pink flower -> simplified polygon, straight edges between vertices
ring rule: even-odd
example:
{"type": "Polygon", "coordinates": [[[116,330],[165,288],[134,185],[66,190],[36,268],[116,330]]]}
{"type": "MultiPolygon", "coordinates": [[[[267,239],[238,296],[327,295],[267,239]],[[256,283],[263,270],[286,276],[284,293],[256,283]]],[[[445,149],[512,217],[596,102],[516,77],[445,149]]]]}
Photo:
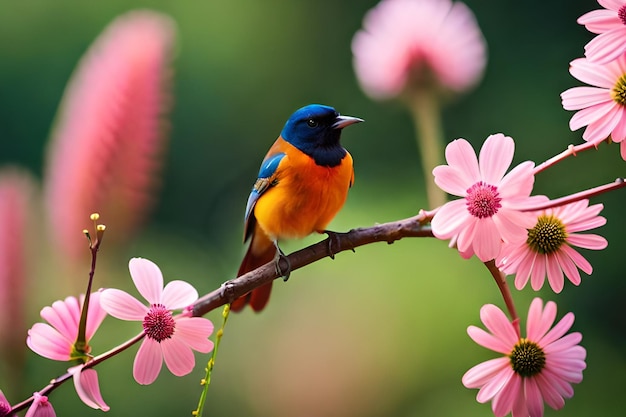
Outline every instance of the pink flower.
{"type": "Polygon", "coordinates": [[[74,258],[86,251],[85,237],[81,233],[90,214],[96,212],[105,218],[110,229],[107,240],[122,241],[132,235],[149,208],[156,188],[167,131],[164,116],[170,107],[169,86],[171,57],[174,33],[174,25],[170,18],[153,11],[132,11],[116,19],[99,37],[81,60],[65,91],[47,153],[44,189],[48,215],[55,242],[66,256],[74,258]]]}
{"type": "Polygon", "coordinates": [[[516,273],[515,285],[518,290],[522,289],[530,278],[532,288],[536,291],[542,287],[546,276],[553,291],[559,293],[564,288],[564,274],[575,285],[579,285],[581,281],[578,267],[588,275],[592,273],[592,267],[582,255],[571,247],[574,246],[596,250],[604,249],[608,244],[605,238],[594,234],[582,234],[578,232],[592,229],[606,224],[606,218],[597,215],[604,208],[602,204],[588,206],[589,200],[583,200],[570,204],[534,213],[536,220],[535,226],[528,231],[528,237],[525,242],[505,243],[496,263],[502,271],[508,274],[516,273]]]}
{"type": "Polygon", "coordinates": [[[553,409],[563,408],[565,398],[571,398],[573,394],[572,384],[582,382],[582,372],[586,367],[585,361],[586,353],[585,349],[577,344],[582,340],[582,335],[577,332],[565,335],[574,322],[574,313],[568,313],[550,330],[555,319],[557,308],[554,302],[547,302],[544,310],[541,298],[535,298],[530,306],[526,328],[527,337],[521,338],[516,328],[498,307],[488,304],[481,308],[480,317],[489,332],[474,326],[469,326],[467,334],[479,345],[505,355],[500,358],[489,360],[473,367],[465,373],[462,379],[463,384],[468,388],[479,388],[476,401],[483,403],[492,400],[492,410],[496,417],[502,417],[512,412],[513,417],[542,417],[544,409],[544,401],[553,409]]]}
{"type": "Polygon", "coordinates": [[[377,6],[368,12],[363,21],[363,29],[355,34],[352,45],[354,67],[359,81],[364,91],[374,99],[392,98],[409,89],[433,81],[447,89],[457,92],[465,91],[477,84],[481,78],[486,64],[486,44],[472,12],[465,4],[448,0],[382,0],[377,6]]]}
{"type": "Polygon", "coordinates": [[[176,376],[182,376],[191,372],[196,362],[192,349],[206,354],[212,350],[213,344],[208,338],[214,329],[210,320],[200,317],[190,317],[187,313],[173,317],[172,311],[182,309],[192,304],[198,297],[197,291],[185,281],[171,281],[163,288],[163,276],[158,266],[147,259],[134,258],[129,261],[130,274],[140,294],[148,301],[149,305],[145,306],[134,297],[123,291],[115,289],[107,289],[102,292],[102,306],[110,315],[123,320],[142,321],[145,336],[135,358],[133,369],[134,378],[140,384],[150,384],[157,378],[164,360],[169,370],[176,376]]]}
{"type": "MultiPolygon", "coordinates": [[[[76,359],[86,360],[90,349],[88,345],[83,352],[77,351],[74,345],[77,339],[79,324],[84,297],[79,300],[75,297],[70,296],[63,301],[56,301],[50,306],[44,307],[40,313],[41,317],[49,323],[35,323],[28,332],[27,343],[28,347],[36,353],[49,359],[61,361],[68,361],[76,359]]],[[[101,294],[97,292],[91,294],[85,332],[86,343],[88,343],[106,316],[106,312],[100,305],[101,294]]]]}
{"type": "Polygon", "coordinates": [[[570,62],[570,73],[579,80],[592,85],[570,88],[561,94],[562,104],[565,110],[576,110],[569,124],[572,131],[587,126],[583,134],[584,140],[598,144],[607,139],[609,135],[614,142],[620,143],[621,157],[626,160],[626,98],[626,54],[607,64],[592,63],[588,59],[580,58],[570,62]]]}
{"type": "Polygon", "coordinates": [[[0,417],[15,417],[15,413],[11,413],[12,407],[8,400],[2,391],[1,389],[0,392],[0,417]]]}
{"type": "Polygon", "coordinates": [[[615,59],[621,55],[626,51],[626,1],[622,0],[598,0],[598,3],[606,9],[594,10],[583,15],[576,21],[580,24],[585,26],[589,31],[598,35],[585,46],[585,56],[591,61],[601,64],[605,64],[615,59]]]}
{"type": "Polygon", "coordinates": [[[26,290],[29,285],[28,252],[32,258],[37,256],[32,246],[28,246],[28,236],[33,224],[33,218],[31,212],[35,187],[32,176],[18,168],[3,168],[0,172],[0,336],[0,348],[8,371],[21,375],[23,371],[21,368],[24,356],[23,341],[23,335],[27,328],[25,307],[27,294],[26,290]]]}
{"type": "Polygon", "coordinates": [[[48,401],[48,397],[36,392],[33,395],[33,401],[31,405],[27,411],[24,417],[56,417],[56,414],[53,408],[51,403],[48,401]]]}
{"type": "Polygon", "coordinates": [[[100,409],[107,412],[110,408],[105,402],[102,397],[100,391],[98,378],[96,370],[92,368],[84,369],[84,364],[69,368],[68,371],[73,376],[73,380],[76,391],[80,399],[88,406],[95,409],[100,409]]]}
{"type": "Polygon", "coordinates": [[[482,147],[478,160],[471,145],[465,139],[458,139],[447,145],[445,153],[448,165],[441,165],[434,168],[435,183],[444,191],[462,198],[444,204],[436,213],[431,223],[433,234],[440,239],[453,239],[461,253],[468,257],[475,253],[482,262],[493,259],[498,255],[503,242],[517,242],[526,240],[527,230],[534,225],[533,216],[517,210],[535,199],[529,197],[534,182],[533,163],[529,161],[522,163],[505,175],[506,171],[512,162],[514,151],[514,140],[501,134],[496,134],[488,137],[482,147]]]}

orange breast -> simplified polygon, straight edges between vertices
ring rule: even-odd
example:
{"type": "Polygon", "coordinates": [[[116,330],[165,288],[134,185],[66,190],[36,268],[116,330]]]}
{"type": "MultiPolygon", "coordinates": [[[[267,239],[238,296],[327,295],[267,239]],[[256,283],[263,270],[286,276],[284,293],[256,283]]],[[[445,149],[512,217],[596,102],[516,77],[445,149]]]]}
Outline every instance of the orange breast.
{"type": "Polygon", "coordinates": [[[281,162],[276,172],[277,184],[269,189],[259,198],[254,209],[254,215],[259,225],[272,239],[291,238],[301,238],[315,232],[322,232],[344,204],[353,179],[353,166],[351,154],[347,153],[340,165],[333,167],[323,167],[315,164],[313,160],[288,143],[281,140],[273,148],[278,148],[287,155],[281,162]]]}

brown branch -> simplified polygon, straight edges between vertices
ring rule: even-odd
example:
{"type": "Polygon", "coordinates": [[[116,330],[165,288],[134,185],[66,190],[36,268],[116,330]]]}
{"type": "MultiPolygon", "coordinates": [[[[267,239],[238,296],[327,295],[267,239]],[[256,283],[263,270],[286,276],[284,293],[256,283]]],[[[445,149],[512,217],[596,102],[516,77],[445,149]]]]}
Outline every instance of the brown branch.
{"type": "MultiPolygon", "coordinates": [[[[426,225],[432,217],[431,213],[421,211],[419,215],[405,219],[377,225],[371,227],[354,229],[345,233],[329,232],[329,238],[295,252],[287,256],[288,262],[284,259],[280,259],[279,264],[281,270],[286,271],[290,265],[290,271],[296,270],[326,257],[334,258],[335,254],[348,250],[353,250],[357,247],[377,242],[386,242],[390,244],[405,237],[433,237],[430,226],[426,225]]],[[[219,288],[209,293],[197,300],[193,307],[193,316],[201,316],[225,304],[229,303],[255,289],[279,277],[275,263],[271,262],[253,271],[247,273],[237,278],[226,282],[219,288]]]]}

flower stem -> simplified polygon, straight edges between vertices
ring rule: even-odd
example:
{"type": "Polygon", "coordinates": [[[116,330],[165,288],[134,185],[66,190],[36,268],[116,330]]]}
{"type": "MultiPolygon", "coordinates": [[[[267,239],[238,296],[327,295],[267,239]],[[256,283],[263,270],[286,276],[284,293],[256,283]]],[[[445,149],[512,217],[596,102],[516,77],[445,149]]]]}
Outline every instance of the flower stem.
{"type": "Polygon", "coordinates": [[[525,207],[520,211],[535,211],[544,210],[549,208],[561,206],[585,199],[588,199],[601,194],[626,187],[626,183],[624,178],[617,178],[616,180],[610,183],[599,186],[573,194],[560,198],[554,200],[550,200],[532,207],[525,207]]]}
{"type": "Polygon", "coordinates": [[[202,416],[204,405],[205,404],[212,373],[214,367],[218,349],[230,311],[230,304],[226,304],[222,312],[223,320],[220,329],[217,331],[216,336],[215,343],[211,357],[209,360],[205,369],[206,373],[205,378],[201,380],[201,385],[203,385],[203,389],[201,393],[197,409],[191,413],[196,417],[202,416]]]}
{"type": "Polygon", "coordinates": [[[418,146],[420,150],[424,179],[426,186],[427,196],[430,208],[438,207],[444,204],[447,200],[445,192],[438,187],[434,182],[432,178],[432,169],[443,162],[443,131],[442,127],[440,106],[436,90],[422,89],[409,97],[409,104],[416,131],[416,138],[418,146]]]}
{"type": "Polygon", "coordinates": [[[519,321],[519,317],[516,311],[511,292],[506,280],[506,275],[496,267],[495,260],[491,260],[484,263],[493,277],[500,291],[512,321],[517,331],[518,337],[521,335],[519,321]]]}
{"type": "Polygon", "coordinates": [[[533,172],[535,175],[544,170],[552,166],[570,156],[575,156],[579,153],[588,150],[592,148],[597,149],[598,144],[591,142],[585,142],[575,146],[570,144],[566,150],[558,154],[535,167],[533,172]]]}

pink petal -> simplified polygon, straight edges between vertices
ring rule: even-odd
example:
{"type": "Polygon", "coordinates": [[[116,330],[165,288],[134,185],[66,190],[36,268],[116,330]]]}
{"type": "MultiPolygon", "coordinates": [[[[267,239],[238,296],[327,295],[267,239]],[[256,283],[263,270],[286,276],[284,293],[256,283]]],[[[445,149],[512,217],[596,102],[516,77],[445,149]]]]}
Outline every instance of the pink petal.
{"type": "Polygon", "coordinates": [[[143,321],[149,309],[145,306],[134,297],[124,291],[116,289],[107,289],[102,291],[100,301],[102,308],[112,316],[122,320],[137,321],[143,321]]]}
{"type": "Polygon", "coordinates": [[[508,383],[511,379],[515,377],[514,373],[510,365],[501,370],[501,371],[493,375],[493,376],[479,391],[477,395],[476,400],[481,403],[487,402],[496,396],[508,383]]]}
{"type": "Polygon", "coordinates": [[[167,366],[171,373],[177,376],[182,376],[190,373],[195,365],[195,358],[193,352],[190,347],[181,340],[175,336],[161,341],[161,346],[163,354],[163,357],[167,366]]]}
{"type": "Polygon", "coordinates": [[[50,306],[44,307],[40,313],[41,317],[49,323],[62,334],[69,339],[75,340],[78,333],[78,324],[80,316],[80,306],[77,298],[71,296],[62,301],[56,301],[50,306]]]}
{"type": "Polygon", "coordinates": [[[502,246],[502,243],[499,231],[493,219],[491,218],[486,218],[478,220],[475,235],[473,241],[473,248],[477,256],[481,261],[485,262],[496,258],[498,255],[502,246]]]}
{"type": "Polygon", "coordinates": [[[593,269],[590,263],[579,253],[568,245],[564,245],[560,248],[576,265],[576,266],[588,275],[592,275],[593,269]]]}
{"type": "Polygon", "coordinates": [[[129,268],[132,279],[140,294],[151,304],[158,304],[162,303],[163,277],[160,269],[156,264],[149,260],[141,258],[134,258],[129,261],[129,268]]]}
{"type": "Polygon", "coordinates": [[[583,86],[571,88],[561,93],[562,105],[565,110],[578,110],[604,103],[609,103],[613,101],[607,89],[605,88],[583,86]]]}
{"type": "Polygon", "coordinates": [[[545,376],[543,372],[542,372],[534,376],[542,396],[545,402],[552,408],[557,410],[562,408],[565,402],[563,398],[558,391],[553,385],[545,376]]]}
{"type": "Polygon", "coordinates": [[[476,343],[488,349],[507,355],[511,353],[512,346],[506,343],[500,339],[482,329],[475,326],[469,326],[467,330],[468,334],[472,339],[476,343]]]}
{"type": "Polygon", "coordinates": [[[524,242],[527,240],[528,232],[527,228],[521,225],[525,222],[532,223],[530,214],[508,209],[501,208],[492,218],[503,241],[508,243],[517,242],[524,242]]]}
{"type": "Polygon", "coordinates": [[[519,338],[513,326],[505,314],[497,306],[490,304],[485,304],[480,311],[480,316],[481,320],[490,332],[496,337],[502,340],[506,344],[512,348],[518,342],[519,338]]]}
{"type": "Polygon", "coordinates": [[[540,391],[534,378],[523,378],[524,389],[524,393],[526,398],[526,403],[529,413],[530,417],[542,417],[544,410],[543,399],[540,391]]]}
{"type": "Polygon", "coordinates": [[[467,388],[480,388],[491,380],[497,375],[510,367],[510,360],[506,357],[497,358],[489,360],[474,366],[463,375],[462,380],[463,385],[467,388]]]}
{"type": "Polygon", "coordinates": [[[532,289],[536,291],[540,290],[545,280],[546,274],[546,256],[542,254],[538,254],[535,258],[531,275],[530,280],[532,289]]]}
{"type": "MultiPolygon", "coordinates": [[[[609,113],[615,109],[615,102],[612,101],[585,108],[574,114],[570,120],[569,125],[571,130],[574,131],[599,120],[603,120],[609,113]]],[[[616,120],[615,124],[617,124],[616,120]]],[[[608,136],[608,134],[604,137],[608,136]]]]}
{"type": "Polygon", "coordinates": [[[592,234],[570,234],[567,239],[568,243],[575,246],[587,249],[596,250],[600,250],[605,249],[608,245],[608,241],[603,237],[598,235],[592,234]]]}
{"type": "Polygon", "coordinates": [[[58,331],[47,324],[41,323],[35,323],[32,328],[28,331],[28,336],[26,342],[29,348],[41,356],[54,360],[65,361],[69,361],[74,340],[67,339],[65,336],[61,335],[58,331]]]}
{"type": "Polygon", "coordinates": [[[439,165],[433,169],[434,180],[437,186],[447,193],[458,196],[464,197],[468,188],[472,185],[466,176],[464,172],[462,172],[457,169],[447,165],[439,165]]]}
{"type": "MultiPolygon", "coordinates": [[[[582,138],[589,142],[599,143],[607,139],[620,121],[624,113],[624,109],[614,104],[606,113],[596,120],[590,122],[584,132],[582,138]]],[[[582,113],[585,110],[581,110],[582,113]]]]}
{"type": "Polygon", "coordinates": [[[617,73],[619,68],[616,64],[608,65],[600,65],[584,58],[579,58],[574,60],[570,64],[570,72],[572,76],[583,82],[596,87],[600,87],[609,90],[613,88],[617,80],[621,76],[617,73]]]}
{"type": "Polygon", "coordinates": [[[626,36],[626,31],[623,27],[618,29],[602,33],[593,38],[585,47],[585,54],[587,58],[595,63],[602,64],[608,63],[618,58],[624,52],[625,48],[623,40],[626,36]]]}
{"type": "Polygon", "coordinates": [[[570,281],[575,285],[579,285],[581,281],[581,277],[575,264],[564,252],[559,250],[560,251],[555,252],[555,256],[558,261],[561,268],[570,281]]]}
{"type": "Polygon", "coordinates": [[[67,370],[73,375],[74,386],[79,397],[87,406],[96,409],[100,409],[103,411],[109,411],[110,407],[106,404],[101,395],[99,385],[97,371],[91,368],[83,370],[83,365],[78,365],[67,370]]]}
{"type": "Polygon", "coordinates": [[[207,338],[213,333],[213,325],[211,321],[207,319],[199,317],[181,317],[176,322],[175,338],[177,337],[193,349],[202,353],[209,353],[213,348],[213,342],[207,338]]]}
{"type": "Polygon", "coordinates": [[[469,142],[464,139],[457,139],[448,144],[445,151],[445,156],[449,166],[457,170],[460,174],[464,175],[470,185],[475,183],[481,180],[478,162],[475,152],[469,142]]]}
{"type": "Polygon", "coordinates": [[[470,219],[470,215],[466,207],[465,199],[458,199],[444,204],[436,213],[431,222],[433,233],[438,239],[448,239],[457,234],[460,227],[470,219]]]}
{"type": "Polygon", "coordinates": [[[559,393],[559,394],[565,398],[571,398],[573,395],[573,390],[570,384],[566,381],[562,379],[559,375],[552,371],[548,368],[546,368],[542,371],[542,375],[544,375],[554,389],[555,388],[559,393]]]}
{"type": "Polygon", "coordinates": [[[600,9],[602,10],[594,10],[584,14],[577,19],[577,23],[584,25],[590,32],[598,34],[618,27],[622,24],[615,12],[616,11],[600,9]]]}
{"type": "Polygon", "coordinates": [[[493,412],[496,417],[503,417],[511,411],[515,402],[518,397],[523,397],[522,384],[522,378],[518,375],[511,371],[511,376],[508,382],[504,385],[502,389],[493,399],[492,408],[493,412]]]}
{"type": "MultiPolygon", "coordinates": [[[[548,345],[555,343],[558,339],[562,338],[565,333],[570,329],[573,324],[574,320],[574,314],[570,312],[565,315],[550,331],[540,338],[535,339],[539,345],[545,348],[548,348],[548,345]]],[[[571,337],[577,334],[573,333],[567,336],[571,337]]],[[[581,340],[578,340],[575,344],[581,340]]]]}
{"type": "Polygon", "coordinates": [[[482,179],[488,184],[495,185],[499,184],[512,162],[514,153],[515,145],[513,139],[500,133],[491,135],[485,140],[480,152],[479,161],[480,170],[482,179]]]}
{"type": "Polygon", "coordinates": [[[562,291],[564,285],[564,281],[563,272],[558,261],[557,257],[553,254],[545,256],[546,262],[546,271],[548,279],[550,286],[554,292],[558,294],[562,291]]]}
{"type": "Polygon", "coordinates": [[[507,174],[503,177],[498,186],[498,190],[501,196],[506,199],[511,198],[520,199],[529,196],[532,191],[534,180],[534,173],[533,175],[534,163],[531,161],[526,161],[516,166],[507,174]]]}
{"type": "Polygon", "coordinates": [[[163,290],[161,301],[168,309],[173,310],[182,309],[194,303],[198,298],[198,293],[192,285],[184,281],[175,280],[168,283],[163,290]]]}
{"type": "Polygon", "coordinates": [[[541,299],[536,296],[531,303],[529,310],[527,321],[527,338],[534,341],[538,340],[545,335],[552,325],[556,314],[556,306],[553,302],[550,307],[546,306],[546,310],[543,309],[543,303],[541,299]]]}
{"type": "Polygon", "coordinates": [[[133,375],[137,383],[144,385],[150,384],[156,380],[161,369],[163,361],[163,356],[160,344],[152,339],[145,337],[136,355],[133,366],[133,375]]]}
{"type": "Polygon", "coordinates": [[[468,214],[465,226],[461,228],[456,236],[456,242],[459,252],[464,253],[474,253],[474,249],[472,245],[474,241],[475,234],[479,223],[477,219],[468,214]]]}

